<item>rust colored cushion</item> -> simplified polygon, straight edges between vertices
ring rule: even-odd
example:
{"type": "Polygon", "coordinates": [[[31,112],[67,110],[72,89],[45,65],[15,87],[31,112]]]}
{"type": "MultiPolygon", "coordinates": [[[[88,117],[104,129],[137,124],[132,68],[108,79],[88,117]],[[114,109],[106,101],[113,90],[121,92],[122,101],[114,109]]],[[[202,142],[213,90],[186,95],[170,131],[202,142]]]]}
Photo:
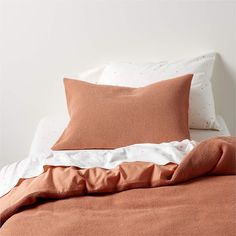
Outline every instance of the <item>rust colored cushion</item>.
{"type": "Polygon", "coordinates": [[[192,76],[190,74],[176,78],[159,82],[140,88],[136,88],[102,85],[97,85],[77,80],[69,79],[64,80],[68,109],[71,119],[67,127],[59,139],[52,148],[53,150],[100,149],[112,149],[138,143],[156,143],[167,142],[177,140],[189,139],[188,116],[189,94],[192,76]]]}

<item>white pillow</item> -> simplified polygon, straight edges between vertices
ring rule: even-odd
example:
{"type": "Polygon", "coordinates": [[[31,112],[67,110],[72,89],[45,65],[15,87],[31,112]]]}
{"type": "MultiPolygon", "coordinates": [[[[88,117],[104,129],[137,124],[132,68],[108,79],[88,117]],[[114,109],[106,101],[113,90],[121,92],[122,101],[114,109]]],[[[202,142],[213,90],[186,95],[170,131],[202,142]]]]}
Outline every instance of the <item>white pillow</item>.
{"type": "Polygon", "coordinates": [[[78,75],[79,79],[87,82],[93,83],[97,83],[102,74],[103,71],[105,67],[105,65],[100,65],[102,66],[95,67],[91,69],[84,71],[80,73],[78,73],[78,75]]]}
{"type": "Polygon", "coordinates": [[[211,83],[211,79],[213,70],[216,53],[211,53],[189,59],[184,59],[176,61],[168,61],[156,63],[110,63],[106,65],[100,78],[98,84],[116,85],[134,87],[140,87],[163,80],[189,73],[194,74],[191,87],[190,95],[189,118],[189,127],[199,129],[219,129],[216,119],[214,101],[211,83]]]}

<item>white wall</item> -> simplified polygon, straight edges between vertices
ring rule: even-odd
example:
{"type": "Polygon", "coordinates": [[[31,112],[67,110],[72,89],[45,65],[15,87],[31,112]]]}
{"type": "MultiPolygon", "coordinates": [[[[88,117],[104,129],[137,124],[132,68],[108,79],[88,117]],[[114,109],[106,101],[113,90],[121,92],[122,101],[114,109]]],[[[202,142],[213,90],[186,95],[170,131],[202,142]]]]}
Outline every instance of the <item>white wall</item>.
{"type": "Polygon", "coordinates": [[[146,0],[28,0],[1,0],[0,11],[0,62],[1,68],[0,73],[0,165],[24,158],[27,154],[38,120],[44,115],[61,110],[65,105],[62,81],[63,75],[74,76],[78,72],[96,65],[113,60],[154,61],[171,58],[176,58],[199,54],[211,50],[217,51],[220,55],[217,60],[213,83],[217,112],[223,115],[232,134],[236,135],[236,94],[236,1],[168,1],[146,0]]]}

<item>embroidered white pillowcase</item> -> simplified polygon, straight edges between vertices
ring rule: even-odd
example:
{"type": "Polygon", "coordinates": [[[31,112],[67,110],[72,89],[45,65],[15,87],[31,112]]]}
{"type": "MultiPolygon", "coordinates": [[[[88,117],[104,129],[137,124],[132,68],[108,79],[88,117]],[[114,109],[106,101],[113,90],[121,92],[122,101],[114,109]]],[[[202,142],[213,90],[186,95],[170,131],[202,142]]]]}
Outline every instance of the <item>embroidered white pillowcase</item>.
{"type": "Polygon", "coordinates": [[[121,86],[136,87],[140,87],[173,77],[175,77],[190,73],[194,74],[191,87],[190,94],[189,117],[189,128],[204,129],[219,129],[216,119],[215,108],[211,82],[212,75],[216,53],[209,53],[204,55],[189,59],[184,59],[176,61],[165,61],[157,63],[110,63],[106,65],[98,82],[98,84],[116,85],[121,86]]]}

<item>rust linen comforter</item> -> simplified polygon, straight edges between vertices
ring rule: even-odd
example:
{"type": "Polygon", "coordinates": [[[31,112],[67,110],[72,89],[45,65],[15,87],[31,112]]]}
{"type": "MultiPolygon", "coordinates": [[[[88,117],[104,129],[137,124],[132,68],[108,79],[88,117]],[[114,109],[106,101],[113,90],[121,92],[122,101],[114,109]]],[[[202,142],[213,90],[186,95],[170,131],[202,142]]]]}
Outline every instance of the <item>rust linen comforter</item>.
{"type": "Polygon", "coordinates": [[[18,236],[67,235],[71,236],[78,235],[230,235],[236,235],[236,156],[236,138],[227,137],[210,139],[201,143],[188,154],[179,165],[171,163],[164,166],[159,166],[152,163],[138,162],[122,164],[115,169],[109,170],[99,168],[83,169],[72,167],[54,167],[46,166],[43,174],[31,179],[23,179],[7,194],[0,198],[0,221],[1,225],[0,236],[18,236]]]}

